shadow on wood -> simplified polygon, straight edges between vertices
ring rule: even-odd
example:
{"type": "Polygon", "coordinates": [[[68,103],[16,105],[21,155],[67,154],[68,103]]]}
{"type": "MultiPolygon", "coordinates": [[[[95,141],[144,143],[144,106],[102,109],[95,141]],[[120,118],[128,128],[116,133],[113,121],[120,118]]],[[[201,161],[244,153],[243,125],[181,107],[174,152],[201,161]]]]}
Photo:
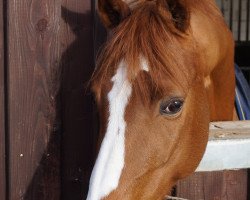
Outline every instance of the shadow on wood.
{"type": "Polygon", "coordinates": [[[94,60],[93,13],[86,13],[82,14],[72,12],[62,7],[62,17],[64,20],[70,27],[76,37],[74,41],[62,55],[62,99],[62,113],[63,127],[62,150],[62,194],[61,198],[67,200],[72,199],[77,200],[83,199],[88,189],[88,182],[92,167],[93,160],[94,140],[95,136],[94,132],[93,109],[93,99],[88,87],[88,84],[94,69],[94,60]]]}
{"type": "MultiPolygon", "coordinates": [[[[88,183],[94,160],[94,145],[96,136],[95,129],[95,114],[92,94],[87,87],[94,68],[94,22],[94,14],[90,12],[81,14],[70,11],[66,8],[62,7],[62,18],[76,36],[74,41],[67,48],[62,55],[59,69],[60,73],[60,79],[54,78],[61,83],[60,87],[60,91],[57,96],[56,104],[57,110],[57,124],[59,125],[51,135],[50,140],[42,158],[24,197],[25,200],[55,199],[78,200],[85,198],[88,188],[88,183]]],[[[62,43],[68,39],[67,34],[63,34],[62,43]]],[[[57,72],[51,76],[59,75],[57,72]]]]}

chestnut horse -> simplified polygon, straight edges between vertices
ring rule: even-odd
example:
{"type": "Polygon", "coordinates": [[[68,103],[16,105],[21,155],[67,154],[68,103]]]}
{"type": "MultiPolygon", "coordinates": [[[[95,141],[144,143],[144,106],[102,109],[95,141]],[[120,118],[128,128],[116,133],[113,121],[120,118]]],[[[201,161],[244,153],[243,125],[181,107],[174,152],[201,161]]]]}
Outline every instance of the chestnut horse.
{"type": "Polygon", "coordinates": [[[98,66],[92,81],[92,88],[95,94],[100,116],[100,148],[90,180],[88,200],[162,200],[176,182],[195,171],[203,155],[208,139],[209,121],[232,120],[233,115],[235,90],[233,61],[234,53],[234,43],[233,38],[213,0],[98,0],[99,16],[109,32],[109,39],[99,55],[98,66]]]}

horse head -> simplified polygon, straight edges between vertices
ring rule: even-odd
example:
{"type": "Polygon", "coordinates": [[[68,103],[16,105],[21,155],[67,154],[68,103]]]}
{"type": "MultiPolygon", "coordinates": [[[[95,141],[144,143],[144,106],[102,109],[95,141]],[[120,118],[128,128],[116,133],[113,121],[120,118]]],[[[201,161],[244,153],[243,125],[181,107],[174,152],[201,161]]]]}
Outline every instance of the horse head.
{"type": "Polygon", "coordinates": [[[99,55],[97,69],[93,76],[92,85],[99,111],[100,121],[100,144],[98,156],[91,177],[87,200],[94,200],[105,199],[109,200],[120,199],[161,199],[169,192],[176,181],[187,176],[195,170],[199,163],[205,150],[208,138],[208,130],[210,117],[208,96],[207,96],[201,52],[197,48],[197,41],[194,37],[191,27],[190,7],[182,0],[142,0],[126,2],[121,0],[98,0],[98,6],[101,20],[110,32],[109,39],[99,55]]]}

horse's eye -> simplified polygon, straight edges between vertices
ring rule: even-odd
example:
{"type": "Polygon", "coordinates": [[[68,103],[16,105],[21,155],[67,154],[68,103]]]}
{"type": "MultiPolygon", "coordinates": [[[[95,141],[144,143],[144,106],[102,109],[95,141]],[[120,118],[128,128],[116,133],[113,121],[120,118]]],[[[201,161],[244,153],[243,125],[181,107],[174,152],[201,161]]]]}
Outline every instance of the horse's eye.
{"type": "Polygon", "coordinates": [[[174,115],[181,111],[181,110],[183,106],[184,101],[183,99],[175,98],[173,99],[171,99],[165,102],[162,102],[160,106],[160,113],[163,115],[174,115]]]}

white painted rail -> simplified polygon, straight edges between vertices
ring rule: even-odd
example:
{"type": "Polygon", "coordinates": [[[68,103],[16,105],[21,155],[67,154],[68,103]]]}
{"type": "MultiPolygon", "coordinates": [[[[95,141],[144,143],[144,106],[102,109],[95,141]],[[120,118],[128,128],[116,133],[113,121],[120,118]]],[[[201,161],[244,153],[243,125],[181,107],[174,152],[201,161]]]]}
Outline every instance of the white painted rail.
{"type": "Polygon", "coordinates": [[[230,122],[210,122],[210,129],[209,140],[206,151],[200,164],[196,171],[216,171],[237,169],[241,169],[250,168],[250,121],[234,121],[230,122]]]}

